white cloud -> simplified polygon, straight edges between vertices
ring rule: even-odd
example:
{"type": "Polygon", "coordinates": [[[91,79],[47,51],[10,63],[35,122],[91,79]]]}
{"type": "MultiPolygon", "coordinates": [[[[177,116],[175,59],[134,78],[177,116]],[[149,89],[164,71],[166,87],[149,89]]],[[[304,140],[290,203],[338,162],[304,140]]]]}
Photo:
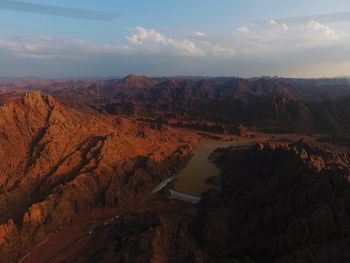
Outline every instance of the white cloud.
{"type": "Polygon", "coordinates": [[[154,29],[146,29],[142,27],[135,28],[132,36],[127,37],[131,50],[137,50],[144,53],[153,54],[157,53],[193,56],[221,57],[221,59],[230,59],[240,57],[246,57],[253,60],[255,56],[273,56],[283,54],[285,55],[312,48],[323,48],[344,42],[344,46],[348,44],[349,40],[347,36],[327,26],[314,21],[310,21],[305,23],[290,25],[272,20],[266,23],[256,24],[252,23],[247,25],[243,25],[230,35],[222,37],[208,36],[203,32],[197,31],[193,32],[193,39],[188,39],[182,40],[170,38],[158,32],[154,29]]]}
{"type": "Polygon", "coordinates": [[[194,36],[200,37],[204,37],[205,35],[205,33],[197,31],[193,32],[194,36]]]}
{"type": "Polygon", "coordinates": [[[54,59],[58,58],[69,59],[75,59],[85,55],[109,53],[117,53],[129,51],[129,47],[124,45],[96,44],[83,39],[75,39],[63,37],[53,37],[41,35],[35,35],[33,36],[22,36],[11,39],[0,39],[0,51],[6,54],[15,56],[16,58],[33,59],[54,59]]]}
{"type": "Polygon", "coordinates": [[[291,53],[312,48],[323,48],[329,46],[338,45],[342,43],[346,46],[349,42],[349,39],[346,35],[335,30],[325,25],[323,25],[315,21],[311,21],[307,23],[295,25],[289,25],[272,20],[267,23],[257,24],[251,24],[238,28],[231,37],[222,40],[225,45],[223,46],[230,46],[234,49],[236,54],[245,55],[252,55],[269,56],[282,53],[285,54],[291,53]]]}
{"type": "Polygon", "coordinates": [[[126,37],[130,45],[131,45],[129,49],[147,54],[179,55],[186,56],[232,56],[234,52],[231,47],[226,47],[222,46],[219,42],[207,39],[205,33],[197,31],[193,33],[197,36],[193,40],[183,39],[176,39],[170,38],[158,32],[154,29],[147,29],[139,26],[134,29],[132,36],[126,37]]]}
{"type": "Polygon", "coordinates": [[[186,39],[181,40],[177,40],[169,38],[153,29],[147,29],[139,26],[135,28],[132,36],[126,37],[132,49],[143,52],[148,53],[164,53],[168,55],[179,55],[192,56],[205,55],[204,51],[199,48],[194,42],[186,39]]]}
{"type": "Polygon", "coordinates": [[[286,23],[282,23],[281,25],[284,30],[288,30],[289,28],[287,24],[286,23]]]}
{"type": "Polygon", "coordinates": [[[232,56],[234,52],[231,47],[224,47],[217,41],[207,40],[205,34],[201,32],[197,32],[198,37],[192,40],[167,37],[154,29],[147,29],[139,26],[133,29],[131,35],[126,37],[127,44],[99,44],[83,39],[76,39],[58,36],[54,37],[42,35],[36,35],[20,36],[12,39],[6,38],[0,38],[0,48],[1,54],[5,54],[24,59],[76,59],[104,54],[119,55],[151,55],[195,57],[212,56],[232,56]]]}
{"type": "Polygon", "coordinates": [[[311,21],[306,24],[301,26],[301,28],[308,29],[314,31],[314,32],[319,34],[319,36],[325,39],[332,40],[338,40],[345,36],[343,33],[340,33],[333,29],[325,25],[323,25],[318,22],[314,21],[311,21]]]}
{"type": "Polygon", "coordinates": [[[116,55],[149,54],[190,56],[202,56],[206,53],[198,47],[193,41],[185,39],[180,40],[169,38],[153,29],[146,29],[142,27],[138,27],[134,29],[134,35],[127,37],[128,43],[123,45],[121,44],[99,44],[82,39],[76,39],[64,37],[55,37],[40,35],[21,36],[14,38],[0,38],[0,48],[1,54],[6,54],[17,58],[30,59],[76,59],[87,56],[106,54],[116,55]]]}
{"type": "Polygon", "coordinates": [[[249,30],[248,26],[242,26],[240,27],[236,30],[242,33],[247,33],[251,31],[249,30]]]}
{"type": "Polygon", "coordinates": [[[271,19],[270,22],[271,25],[276,25],[277,24],[275,20],[271,19]]]}
{"type": "Polygon", "coordinates": [[[127,41],[128,40],[130,44],[137,45],[142,45],[146,43],[166,44],[167,41],[166,37],[153,29],[146,29],[142,27],[139,26],[134,29],[134,34],[131,36],[127,37],[127,41]]]}
{"type": "MultiPolygon", "coordinates": [[[[184,38],[177,36],[170,36],[153,29],[148,29],[140,26],[133,29],[124,44],[101,44],[82,39],[76,39],[64,37],[39,36],[22,36],[15,38],[0,38],[0,56],[8,58],[23,59],[39,61],[48,61],[56,59],[67,60],[77,60],[83,58],[91,59],[90,61],[101,59],[102,63],[106,57],[119,61],[122,56],[132,71],[135,65],[141,69],[144,62],[140,57],[149,55],[153,57],[154,61],[159,61],[164,65],[157,68],[161,71],[166,64],[176,68],[175,62],[179,63],[181,71],[184,64],[188,64],[197,69],[207,67],[206,72],[210,75],[210,70],[214,72],[233,70],[240,72],[251,72],[253,76],[259,72],[266,74],[276,74],[283,68],[304,68],[308,65],[350,62],[350,40],[349,36],[317,21],[312,21],[296,24],[288,24],[272,20],[261,23],[252,23],[239,27],[230,34],[223,36],[211,36],[207,33],[197,31],[184,38]]],[[[5,62],[0,62],[0,66],[5,66],[5,62]]],[[[191,72],[187,71],[180,74],[191,72]]]]}

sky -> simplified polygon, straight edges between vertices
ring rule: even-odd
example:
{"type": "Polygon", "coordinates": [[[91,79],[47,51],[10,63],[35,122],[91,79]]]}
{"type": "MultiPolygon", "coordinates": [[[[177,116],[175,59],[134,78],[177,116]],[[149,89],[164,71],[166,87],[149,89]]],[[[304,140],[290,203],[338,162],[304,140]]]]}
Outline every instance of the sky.
{"type": "Polygon", "coordinates": [[[314,77],[350,76],[350,0],[265,0],[178,0],[174,1],[154,0],[26,0],[0,0],[0,77],[18,77],[33,76],[47,78],[61,78],[99,76],[123,76],[131,73],[152,76],[177,76],[181,75],[212,76],[231,76],[248,77],[261,76],[314,77]]]}

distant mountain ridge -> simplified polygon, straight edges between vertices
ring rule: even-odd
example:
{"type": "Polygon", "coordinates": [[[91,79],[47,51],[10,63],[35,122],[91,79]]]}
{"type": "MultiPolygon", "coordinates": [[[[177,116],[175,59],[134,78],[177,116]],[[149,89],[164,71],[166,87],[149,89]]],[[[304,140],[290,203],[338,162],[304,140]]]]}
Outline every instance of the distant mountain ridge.
{"type": "MultiPolygon", "coordinates": [[[[196,119],[228,124],[239,123],[252,128],[289,130],[316,133],[323,133],[340,138],[348,137],[350,129],[350,80],[345,78],[333,79],[308,79],[272,78],[265,77],[248,79],[224,77],[195,79],[189,78],[152,78],[132,74],[122,79],[96,80],[83,80],[21,81],[12,83],[11,88],[20,87],[24,90],[37,90],[54,95],[59,99],[77,101],[94,105],[102,109],[110,109],[122,103],[139,109],[138,113],[147,117],[157,118],[161,116],[177,116],[181,119],[196,119]]],[[[113,109],[111,112],[116,113],[113,109]]]]}

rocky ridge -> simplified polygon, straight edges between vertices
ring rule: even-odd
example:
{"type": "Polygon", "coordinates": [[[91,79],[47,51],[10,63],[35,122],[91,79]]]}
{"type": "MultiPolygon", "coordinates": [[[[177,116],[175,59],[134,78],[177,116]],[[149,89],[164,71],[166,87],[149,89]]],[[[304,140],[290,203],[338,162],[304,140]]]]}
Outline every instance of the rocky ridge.
{"type": "Polygon", "coordinates": [[[96,208],[115,207],[124,202],[130,202],[166,177],[170,175],[170,170],[191,147],[192,137],[185,134],[180,135],[170,128],[163,127],[161,131],[130,120],[100,114],[87,107],[78,110],[62,106],[53,97],[32,91],[16,102],[11,102],[0,107],[0,187],[0,262],[11,262],[27,252],[31,247],[45,239],[49,234],[72,221],[78,215],[96,208]]]}

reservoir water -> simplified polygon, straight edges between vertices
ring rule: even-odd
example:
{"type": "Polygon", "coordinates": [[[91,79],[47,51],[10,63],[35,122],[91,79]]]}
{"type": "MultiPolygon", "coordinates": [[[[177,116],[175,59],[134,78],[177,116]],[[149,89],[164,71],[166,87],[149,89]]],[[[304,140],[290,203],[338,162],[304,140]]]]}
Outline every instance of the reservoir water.
{"type": "Polygon", "coordinates": [[[213,187],[207,183],[207,179],[213,176],[218,176],[220,173],[220,169],[217,168],[215,164],[208,159],[211,153],[216,149],[222,147],[228,147],[234,145],[234,142],[230,141],[206,141],[199,145],[195,150],[192,157],[186,166],[179,174],[175,183],[175,191],[192,195],[199,196],[204,192],[213,187]]]}

